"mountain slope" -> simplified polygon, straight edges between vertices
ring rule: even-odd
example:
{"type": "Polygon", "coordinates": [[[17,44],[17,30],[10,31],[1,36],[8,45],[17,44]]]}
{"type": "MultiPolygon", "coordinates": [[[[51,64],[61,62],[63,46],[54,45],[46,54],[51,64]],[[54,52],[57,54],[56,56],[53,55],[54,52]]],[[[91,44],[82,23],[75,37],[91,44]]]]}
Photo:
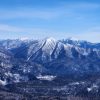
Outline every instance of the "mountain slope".
{"type": "MultiPolygon", "coordinates": [[[[12,70],[11,68],[11,73],[14,72],[12,73],[19,76],[17,77],[21,78],[18,80],[25,80],[26,81],[31,78],[28,76],[33,75],[33,77],[40,74],[42,74],[49,75],[47,74],[54,75],[72,75],[76,74],[77,76],[80,75],[82,76],[86,74],[90,74],[95,73],[100,71],[100,62],[99,64],[100,58],[100,53],[99,44],[93,44],[88,42],[83,42],[73,39],[75,40],[70,39],[64,40],[56,40],[53,38],[46,38],[42,40],[29,40],[25,41],[17,40],[5,40],[0,42],[1,46],[3,46],[6,50],[7,51],[11,52],[14,58],[14,61],[10,60],[9,60],[13,66],[12,70]],[[88,43],[88,45],[86,44],[88,43]]],[[[3,62],[4,60],[0,61],[3,62]]]]}

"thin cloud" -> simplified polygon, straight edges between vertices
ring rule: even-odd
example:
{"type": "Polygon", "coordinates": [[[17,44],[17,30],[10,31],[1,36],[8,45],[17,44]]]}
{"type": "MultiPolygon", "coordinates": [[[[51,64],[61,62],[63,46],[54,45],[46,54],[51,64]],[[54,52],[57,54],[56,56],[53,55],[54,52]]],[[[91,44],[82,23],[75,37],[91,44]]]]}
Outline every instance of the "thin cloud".
{"type": "Polygon", "coordinates": [[[0,24],[0,32],[22,32],[23,30],[23,29],[16,27],[4,24],[0,24]]]}
{"type": "Polygon", "coordinates": [[[84,9],[85,11],[85,9],[89,10],[92,9],[96,9],[100,8],[100,4],[92,3],[87,3],[83,2],[85,3],[76,3],[72,5],[69,5],[69,8],[80,9],[84,9]]]}
{"type": "Polygon", "coordinates": [[[44,8],[36,9],[33,7],[34,8],[30,8],[24,7],[26,8],[21,8],[21,7],[17,9],[10,9],[12,10],[4,9],[2,10],[1,8],[0,12],[0,19],[6,19],[21,18],[29,18],[27,19],[31,18],[35,18],[46,19],[51,19],[56,18],[62,16],[73,16],[77,14],[78,13],[74,11],[81,10],[89,10],[96,9],[100,8],[100,5],[98,4],[88,3],[84,3],[85,2],[81,3],[75,3],[71,4],[70,2],[70,4],[62,3],[58,6],[52,8],[42,9],[44,8]]]}
{"type": "Polygon", "coordinates": [[[94,43],[96,42],[100,42],[100,31],[99,33],[97,32],[89,32],[91,33],[86,33],[78,35],[76,35],[77,37],[78,38],[82,40],[86,40],[94,43]]]}
{"type": "Polygon", "coordinates": [[[13,26],[5,24],[0,24],[0,34],[2,32],[6,32],[7,33],[8,32],[15,33],[13,32],[18,33],[18,32],[22,33],[20,32],[24,33],[28,33],[37,32],[35,33],[39,32],[43,32],[44,30],[45,29],[35,28],[26,28],[13,26]]]}
{"type": "Polygon", "coordinates": [[[63,12],[60,12],[57,10],[58,11],[54,10],[55,11],[51,10],[53,11],[47,10],[46,11],[44,10],[40,11],[42,10],[37,10],[27,9],[29,10],[23,10],[25,11],[21,10],[12,11],[4,10],[4,12],[1,11],[0,19],[5,19],[3,20],[8,19],[12,19],[21,18],[25,18],[29,19],[30,18],[34,18],[47,19],[57,18],[58,17],[64,15],[65,12],[61,11],[63,12]]]}
{"type": "Polygon", "coordinates": [[[79,33],[75,35],[76,34],[72,34],[72,35],[81,40],[86,40],[92,42],[96,43],[94,42],[100,42],[100,27],[95,27],[90,29],[87,30],[87,31],[80,33],[79,33]]]}

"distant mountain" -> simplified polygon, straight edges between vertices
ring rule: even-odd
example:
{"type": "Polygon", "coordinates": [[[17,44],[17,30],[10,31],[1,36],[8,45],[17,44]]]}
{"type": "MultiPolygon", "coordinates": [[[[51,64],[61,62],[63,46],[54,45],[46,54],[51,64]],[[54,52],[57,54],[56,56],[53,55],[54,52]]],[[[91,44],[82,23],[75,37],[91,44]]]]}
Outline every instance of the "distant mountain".
{"type": "Polygon", "coordinates": [[[77,46],[82,48],[89,49],[87,48],[94,49],[100,49],[100,43],[92,43],[84,40],[80,40],[72,38],[67,38],[69,39],[63,39],[59,41],[65,44],[69,44],[77,46]]]}

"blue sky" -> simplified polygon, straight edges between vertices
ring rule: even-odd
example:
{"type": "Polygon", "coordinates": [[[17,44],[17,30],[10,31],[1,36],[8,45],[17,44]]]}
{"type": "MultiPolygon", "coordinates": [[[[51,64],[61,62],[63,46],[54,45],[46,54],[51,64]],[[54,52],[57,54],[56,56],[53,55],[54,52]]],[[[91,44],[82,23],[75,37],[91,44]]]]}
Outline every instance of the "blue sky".
{"type": "Polygon", "coordinates": [[[83,40],[87,40],[93,42],[100,42],[100,1],[98,0],[0,0],[0,39],[5,39],[9,38],[13,39],[18,38],[31,38],[35,39],[49,37],[53,37],[57,39],[67,38],[70,37],[74,37],[83,40]]]}

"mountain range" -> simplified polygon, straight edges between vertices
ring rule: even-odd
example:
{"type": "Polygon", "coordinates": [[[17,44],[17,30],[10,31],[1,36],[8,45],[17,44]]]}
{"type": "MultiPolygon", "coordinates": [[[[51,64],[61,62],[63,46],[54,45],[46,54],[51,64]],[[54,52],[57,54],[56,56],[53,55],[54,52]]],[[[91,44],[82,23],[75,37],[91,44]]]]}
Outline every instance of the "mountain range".
{"type": "Polygon", "coordinates": [[[72,40],[72,38],[64,39],[60,40],[56,40],[53,38],[44,38],[46,39],[38,40],[22,40],[18,39],[14,40],[1,40],[0,43],[0,83],[4,85],[7,84],[15,82],[21,82],[31,80],[38,77],[39,75],[44,76],[48,75],[51,76],[67,76],[79,78],[79,77],[83,77],[87,75],[95,74],[100,72],[100,43],[91,43],[86,41],[76,40],[77,39],[72,40]]]}
{"type": "Polygon", "coordinates": [[[92,43],[87,41],[79,40],[72,38],[57,40],[51,37],[52,38],[48,38],[36,40],[30,40],[26,39],[26,40],[21,39],[9,40],[11,39],[4,40],[0,40],[0,100],[53,100],[99,100],[100,98],[100,43],[92,43]]]}

